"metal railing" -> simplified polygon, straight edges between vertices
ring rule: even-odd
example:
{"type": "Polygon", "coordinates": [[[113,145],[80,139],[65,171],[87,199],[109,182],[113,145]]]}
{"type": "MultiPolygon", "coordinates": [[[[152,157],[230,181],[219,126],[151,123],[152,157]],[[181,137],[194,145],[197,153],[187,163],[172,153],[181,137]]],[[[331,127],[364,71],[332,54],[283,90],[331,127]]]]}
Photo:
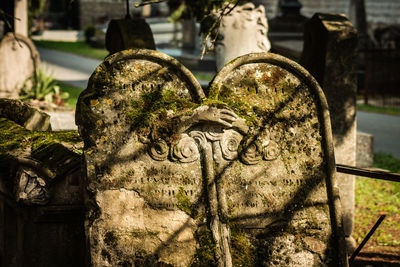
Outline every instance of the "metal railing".
{"type": "MultiPolygon", "coordinates": [[[[377,169],[373,169],[361,168],[341,164],[337,164],[336,167],[337,172],[345,173],[347,174],[370,178],[388,181],[400,182],[400,173],[392,173],[385,171],[377,169]]],[[[368,241],[375,232],[385,218],[387,214],[381,214],[378,220],[364,238],[360,244],[353,253],[349,259],[349,264],[351,264],[368,241]]]]}

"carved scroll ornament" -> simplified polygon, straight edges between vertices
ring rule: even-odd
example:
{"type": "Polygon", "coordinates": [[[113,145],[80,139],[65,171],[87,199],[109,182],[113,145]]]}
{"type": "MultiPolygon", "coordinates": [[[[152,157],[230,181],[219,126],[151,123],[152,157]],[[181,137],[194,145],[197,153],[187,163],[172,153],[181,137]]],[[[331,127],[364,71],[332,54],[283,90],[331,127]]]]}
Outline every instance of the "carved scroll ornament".
{"type": "MultiPolygon", "coordinates": [[[[266,135],[244,140],[244,136],[248,133],[248,129],[245,125],[244,120],[228,109],[220,109],[213,107],[203,106],[196,109],[191,117],[185,118],[177,128],[184,133],[180,133],[177,143],[168,144],[164,139],[153,140],[149,145],[148,151],[150,155],[154,160],[161,161],[168,159],[181,163],[189,163],[200,159],[200,150],[203,143],[210,142],[217,142],[223,159],[227,161],[232,161],[239,158],[244,164],[252,165],[256,164],[261,160],[275,160],[279,154],[279,149],[276,143],[266,135]]],[[[218,155],[214,153],[213,157],[217,159],[218,155]]]]}

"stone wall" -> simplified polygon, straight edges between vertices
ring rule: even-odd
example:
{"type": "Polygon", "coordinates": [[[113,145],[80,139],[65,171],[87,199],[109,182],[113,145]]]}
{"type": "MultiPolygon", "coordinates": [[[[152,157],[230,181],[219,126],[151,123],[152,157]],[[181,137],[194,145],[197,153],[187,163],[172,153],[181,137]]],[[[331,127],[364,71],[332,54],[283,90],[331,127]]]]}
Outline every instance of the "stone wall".
{"type": "Polygon", "coordinates": [[[367,17],[367,21],[370,23],[399,24],[400,22],[400,1],[396,0],[365,0],[366,9],[367,17]]]}
{"type": "MultiPolygon", "coordinates": [[[[377,23],[391,24],[400,23],[400,1],[394,0],[365,0],[366,14],[368,23],[376,24],[377,23]]],[[[319,12],[328,13],[344,13],[348,18],[349,14],[350,2],[349,0],[300,0],[304,7],[300,10],[302,14],[308,17],[312,17],[315,13],[319,12]]]]}
{"type": "MultiPolygon", "coordinates": [[[[394,0],[365,0],[365,4],[368,22],[373,24],[380,23],[391,24],[400,23],[400,1],[394,0]]],[[[320,12],[327,13],[344,13],[347,17],[349,16],[350,0],[300,0],[303,6],[301,10],[301,14],[308,17],[312,17],[316,13],[320,12]]],[[[271,19],[275,17],[279,14],[279,10],[278,6],[279,0],[256,0],[252,2],[256,5],[261,4],[265,6],[268,19],[271,19]]]]}
{"type": "MultiPolygon", "coordinates": [[[[81,0],[79,3],[79,8],[80,12],[79,19],[79,25],[81,29],[85,29],[87,26],[91,25],[107,23],[112,19],[120,19],[124,18],[126,14],[126,10],[125,1],[119,0],[114,1],[108,0],[81,0]]],[[[134,8],[132,5],[131,10],[134,8]]]]}

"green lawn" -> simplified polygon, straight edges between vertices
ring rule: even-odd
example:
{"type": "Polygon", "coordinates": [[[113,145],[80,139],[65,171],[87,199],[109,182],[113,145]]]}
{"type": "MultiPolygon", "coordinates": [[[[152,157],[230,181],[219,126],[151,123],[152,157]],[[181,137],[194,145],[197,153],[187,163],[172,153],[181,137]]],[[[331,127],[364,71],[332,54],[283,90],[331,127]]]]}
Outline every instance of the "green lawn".
{"type": "Polygon", "coordinates": [[[36,46],[41,47],[58,50],[61,51],[75,54],[91,58],[102,60],[108,55],[108,51],[104,49],[93,48],[93,47],[82,41],[72,42],[53,41],[35,40],[34,42],[36,46]]]}
{"type": "Polygon", "coordinates": [[[399,115],[400,117],[400,107],[399,109],[380,107],[378,107],[370,105],[361,104],[357,104],[357,110],[369,112],[381,113],[384,114],[395,115],[399,115]]]}
{"type": "Polygon", "coordinates": [[[66,106],[70,107],[74,109],[75,109],[76,105],[79,95],[83,90],[83,89],[71,86],[58,81],[57,83],[60,87],[61,92],[65,92],[69,93],[69,97],[66,102],[66,106]]]}
{"type": "MultiPolygon", "coordinates": [[[[386,218],[364,248],[363,251],[376,251],[400,254],[400,182],[392,182],[361,177],[356,177],[356,184],[355,207],[355,223],[354,236],[358,245],[378,219],[381,213],[387,214],[386,218]]],[[[385,169],[393,172],[400,173],[400,159],[397,159],[387,154],[376,153],[374,156],[374,167],[385,169]]]]}

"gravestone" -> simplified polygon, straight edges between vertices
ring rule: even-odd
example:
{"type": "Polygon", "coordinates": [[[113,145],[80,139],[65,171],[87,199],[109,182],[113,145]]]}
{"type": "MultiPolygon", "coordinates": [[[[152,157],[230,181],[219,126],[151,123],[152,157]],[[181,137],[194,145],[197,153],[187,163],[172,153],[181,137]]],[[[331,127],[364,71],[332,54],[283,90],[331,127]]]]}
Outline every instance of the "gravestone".
{"type": "Polygon", "coordinates": [[[50,116],[46,113],[25,103],[20,100],[0,98],[0,118],[6,118],[15,122],[29,130],[36,131],[51,131],[50,116]]]}
{"type": "Polygon", "coordinates": [[[246,55],[230,62],[217,75],[205,94],[191,73],[175,60],[159,52],[147,50],[126,50],[107,58],[91,76],[88,87],[80,96],[77,107],[76,122],[85,143],[84,159],[87,207],[86,232],[90,247],[91,265],[98,266],[135,265],[212,266],[346,266],[347,262],[341,223],[340,206],[335,178],[335,166],[327,105],[321,90],[314,79],[299,65],[277,55],[263,53],[246,55]]]}
{"type": "MultiPolygon", "coordinates": [[[[357,63],[357,48],[358,42],[357,31],[344,15],[334,14],[325,14],[317,13],[305,24],[305,38],[303,54],[300,62],[316,79],[322,87],[328,102],[332,124],[332,129],[335,151],[336,163],[356,166],[356,121],[357,63]]],[[[338,174],[338,183],[340,192],[344,222],[344,227],[349,253],[356,248],[356,243],[352,236],[354,225],[354,199],[355,181],[354,176],[346,174],[338,174]]]]}
{"type": "MultiPolygon", "coordinates": [[[[69,131],[57,132],[43,131],[42,124],[36,129],[39,131],[31,131],[19,125],[23,123],[24,117],[15,116],[16,122],[5,118],[4,113],[0,111],[0,256],[0,266],[84,266],[86,253],[84,227],[84,212],[81,179],[81,156],[77,151],[83,147],[80,137],[76,131],[69,131]]],[[[17,110],[21,108],[17,102],[17,110]]]]}
{"type": "Polygon", "coordinates": [[[21,89],[25,81],[30,78],[39,66],[39,55],[33,43],[28,38],[18,34],[7,33],[0,42],[0,98],[18,98],[21,89]]]}
{"type": "MultiPolygon", "coordinates": [[[[236,57],[250,53],[261,52],[267,52],[270,50],[271,46],[267,36],[268,30],[268,23],[265,12],[265,8],[261,5],[256,8],[253,3],[247,3],[242,6],[237,6],[227,15],[222,18],[218,31],[218,36],[215,44],[216,60],[217,70],[219,70],[228,62],[236,57]]],[[[215,14],[216,18],[220,15],[219,13],[215,14]]]]}
{"type": "Polygon", "coordinates": [[[111,20],[108,26],[105,39],[106,49],[112,54],[127,49],[138,48],[155,49],[155,44],[151,28],[150,27],[143,18],[124,18],[126,19],[111,20]]]}

